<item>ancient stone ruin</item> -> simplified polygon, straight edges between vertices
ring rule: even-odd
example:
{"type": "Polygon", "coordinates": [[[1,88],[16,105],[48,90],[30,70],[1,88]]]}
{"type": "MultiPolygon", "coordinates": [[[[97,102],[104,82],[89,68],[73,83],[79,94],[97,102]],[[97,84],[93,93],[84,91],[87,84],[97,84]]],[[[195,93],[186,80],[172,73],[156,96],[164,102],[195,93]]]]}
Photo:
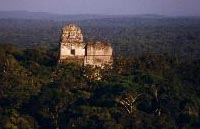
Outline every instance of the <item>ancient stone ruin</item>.
{"type": "Polygon", "coordinates": [[[112,64],[112,51],[113,51],[111,46],[109,43],[95,42],[84,42],[82,33],[80,27],[77,26],[73,24],[71,24],[64,27],[63,27],[61,40],[60,47],[60,56],[59,61],[62,62],[73,62],[77,63],[82,64],[85,66],[87,65],[98,66],[102,66],[106,64],[112,64]]]}

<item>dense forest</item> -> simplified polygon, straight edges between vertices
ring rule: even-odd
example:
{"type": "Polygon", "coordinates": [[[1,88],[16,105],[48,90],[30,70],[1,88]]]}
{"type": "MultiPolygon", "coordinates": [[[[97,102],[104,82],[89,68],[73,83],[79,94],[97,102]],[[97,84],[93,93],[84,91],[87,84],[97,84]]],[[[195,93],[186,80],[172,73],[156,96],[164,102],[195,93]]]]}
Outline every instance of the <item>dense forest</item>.
{"type": "Polygon", "coordinates": [[[145,53],[166,53],[175,56],[183,58],[188,57],[189,54],[191,58],[196,58],[200,53],[200,44],[199,46],[200,38],[200,17],[154,17],[156,18],[143,17],[123,16],[103,17],[96,19],[97,15],[94,19],[86,19],[87,17],[80,20],[73,20],[73,18],[66,21],[59,20],[25,19],[0,19],[0,43],[14,44],[20,47],[31,47],[35,46],[42,45],[49,48],[58,48],[59,46],[61,31],[62,27],[70,23],[74,23],[78,24],[81,28],[85,39],[90,41],[97,40],[109,42],[111,43],[115,51],[115,55],[132,56],[136,56],[141,55],[145,53]]]}
{"type": "Polygon", "coordinates": [[[86,19],[75,21],[64,21],[29,19],[0,19],[0,124],[0,129],[199,129],[200,125],[200,50],[200,19],[192,17],[171,18],[121,17],[110,17],[112,18],[92,19],[86,19]],[[74,22],[81,26],[85,35],[85,39],[90,41],[97,40],[109,41],[112,45],[114,49],[114,61],[112,67],[107,66],[103,69],[96,67],[85,67],[75,64],[58,64],[59,46],[60,36],[62,25],[74,22]],[[89,76],[97,70],[100,72],[101,80],[96,80],[89,76]]]}

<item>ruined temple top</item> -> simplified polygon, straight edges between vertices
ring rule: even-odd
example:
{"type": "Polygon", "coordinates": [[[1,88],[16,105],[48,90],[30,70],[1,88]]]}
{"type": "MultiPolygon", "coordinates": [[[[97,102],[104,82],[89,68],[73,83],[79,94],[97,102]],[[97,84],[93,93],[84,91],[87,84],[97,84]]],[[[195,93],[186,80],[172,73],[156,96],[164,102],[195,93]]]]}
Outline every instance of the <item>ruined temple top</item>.
{"type": "Polygon", "coordinates": [[[69,25],[63,27],[62,34],[62,41],[60,42],[65,43],[83,43],[83,35],[81,31],[80,27],[77,26],[73,24],[69,24],[69,25]]]}
{"type": "Polygon", "coordinates": [[[81,64],[85,65],[83,66],[89,65],[98,66],[102,66],[106,64],[112,64],[113,59],[112,58],[112,50],[113,52],[111,45],[108,43],[99,41],[93,42],[95,41],[89,42],[85,42],[83,39],[83,35],[81,31],[80,27],[77,26],[73,24],[69,24],[71,25],[64,26],[62,30],[62,37],[60,45],[60,55],[59,62],[73,62],[81,64]]]}

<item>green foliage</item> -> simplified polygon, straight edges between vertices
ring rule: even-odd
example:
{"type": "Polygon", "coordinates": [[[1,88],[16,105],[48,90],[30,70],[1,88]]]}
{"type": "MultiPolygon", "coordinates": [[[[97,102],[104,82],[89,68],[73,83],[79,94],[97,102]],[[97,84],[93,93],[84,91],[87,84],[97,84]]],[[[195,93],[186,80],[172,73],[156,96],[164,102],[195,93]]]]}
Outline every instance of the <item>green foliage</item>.
{"type": "Polygon", "coordinates": [[[38,128],[38,126],[36,122],[36,121],[33,120],[35,119],[30,116],[26,115],[21,115],[16,111],[15,110],[13,111],[8,114],[7,115],[9,116],[5,116],[5,117],[1,122],[3,128],[6,129],[25,129],[38,128]]]}
{"type": "Polygon", "coordinates": [[[200,80],[199,75],[200,71],[199,48],[198,44],[199,40],[199,19],[160,19],[154,20],[146,19],[138,20],[133,18],[113,20],[112,18],[101,21],[83,21],[79,23],[85,28],[86,38],[91,37],[94,39],[101,37],[105,40],[109,39],[112,43],[116,54],[112,67],[106,65],[103,69],[95,67],[85,67],[75,64],[57,64],[58,51],[53,44],[59,42],[59,28],[62,23],[47,22],[41,21],[23,21],[17,20],[14,22],[10,19],[3,22],[0,20],[2,32],[0,32],[1,42],[6,41],[15,43],[22,42],[24,45],[28,42],[41,43],[42,45],[35,47],[31,44],[26,44],[26,48],[21,48],[9,44],[0,45],[0,128],[5,129],[100,129],[174,129],[178,128],[197,129],[200,127],[200,80]],[[9,40],[6,38],[8,33],[11,34],[9,40]],[[5,29],[6,26],[10,28],[10,31],[5,29]],[[42,44],[52,44],[47,46],[42,44]],[[27,36],[23,34],[32,35],[27,36]],[[19,26],[18,29],[15,25],[19,26]],[[184,25],[176,24],[180,23],[184,25]]]}

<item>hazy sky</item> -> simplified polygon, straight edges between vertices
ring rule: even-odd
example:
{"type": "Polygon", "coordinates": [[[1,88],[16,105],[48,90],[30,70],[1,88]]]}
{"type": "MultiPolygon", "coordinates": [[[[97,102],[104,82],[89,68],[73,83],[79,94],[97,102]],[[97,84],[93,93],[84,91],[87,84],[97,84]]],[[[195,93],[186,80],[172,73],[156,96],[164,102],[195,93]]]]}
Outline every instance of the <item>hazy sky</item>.
{"type": "Polygon", "coordinates": [[[22,10],[38,12],[47,12],[63,14],[154,14],[175,15],[196,15],[200,16],[200,0],[0,0],[0,10],[22,10]]]}

